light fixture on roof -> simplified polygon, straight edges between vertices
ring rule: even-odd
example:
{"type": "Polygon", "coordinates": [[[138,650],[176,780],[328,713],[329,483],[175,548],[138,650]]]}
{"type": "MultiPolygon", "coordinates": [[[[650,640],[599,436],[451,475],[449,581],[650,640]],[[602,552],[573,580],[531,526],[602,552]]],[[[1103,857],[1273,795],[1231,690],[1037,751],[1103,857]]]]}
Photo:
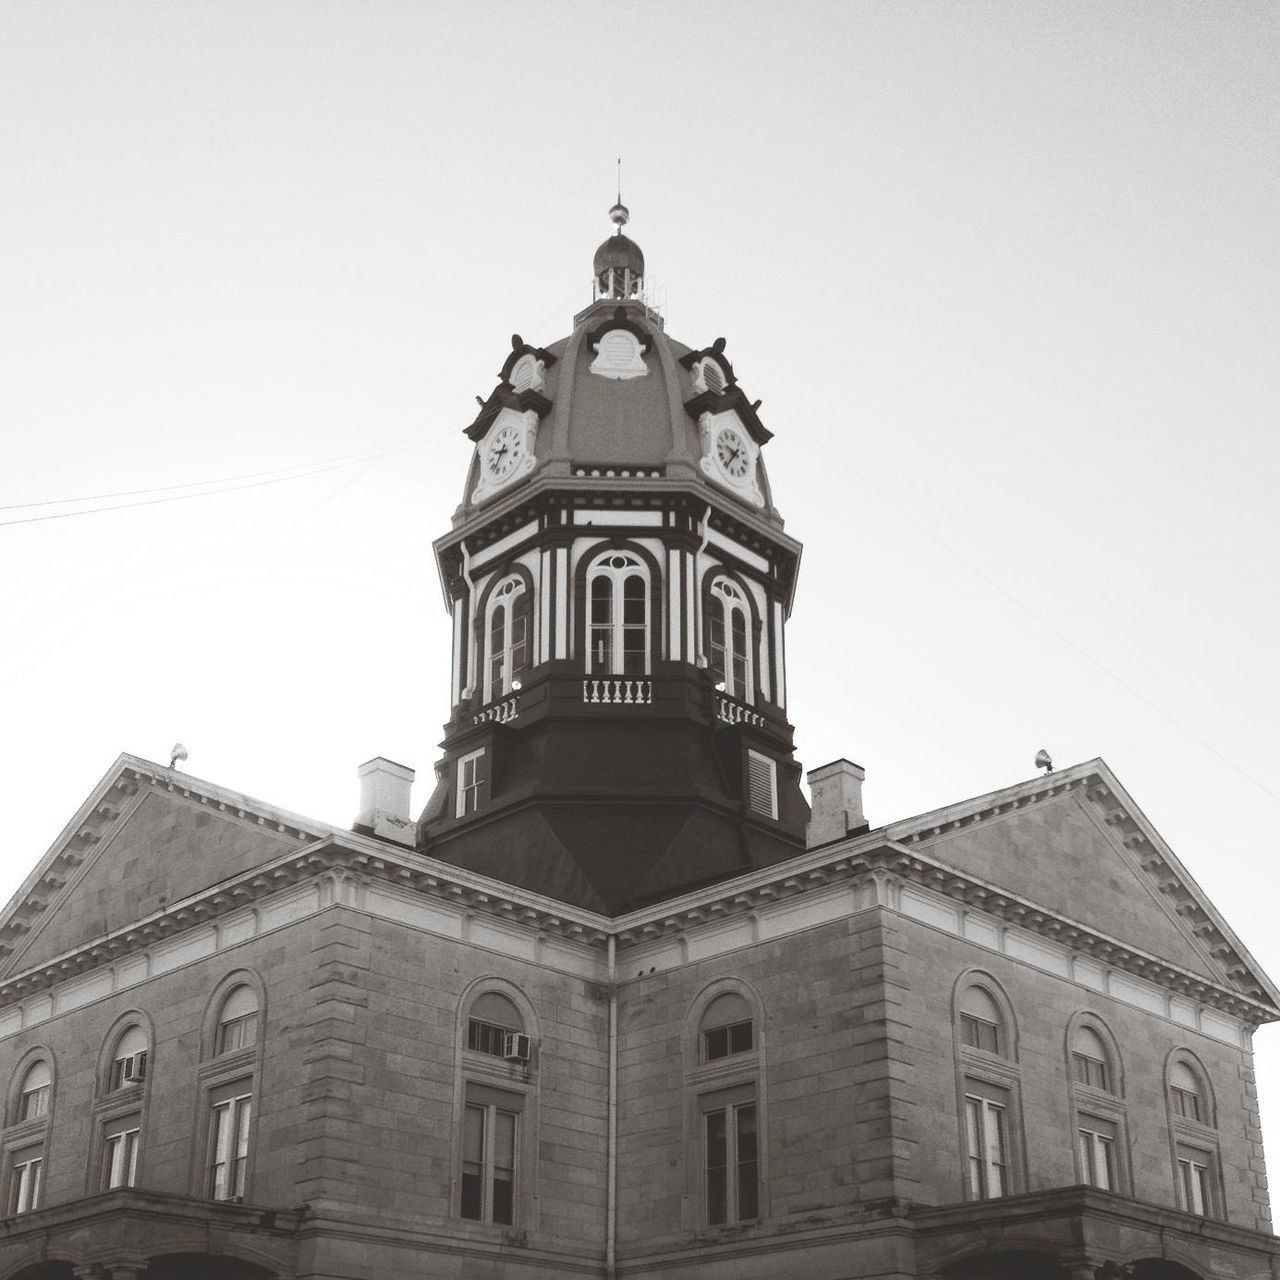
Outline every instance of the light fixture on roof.
{"type": "Polygon", "coordinates": [[[173,769],[177,767],[179,763],[184,762],[188,759],[188,752],[186,748],[182,743],[179,742],[174,744],[171,749],[170,768],[173,769]]]}
{"type": "Polygon", "coordinates": [[[1044,769],[1047,774],[1053,771],[1053,765],[1052,760],[1048,751],[1044,749],[1040,749],[1035,756],[1034,763],[1036,767],[1044,769]]]}

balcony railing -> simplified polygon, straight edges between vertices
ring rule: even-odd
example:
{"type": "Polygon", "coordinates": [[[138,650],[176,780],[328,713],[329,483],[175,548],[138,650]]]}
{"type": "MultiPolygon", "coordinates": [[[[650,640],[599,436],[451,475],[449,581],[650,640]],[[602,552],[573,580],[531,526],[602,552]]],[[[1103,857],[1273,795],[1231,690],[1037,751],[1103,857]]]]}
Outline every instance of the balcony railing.
{"type": "Polygon", "coordinates": [[[719,720],[730,725],[746,723],[756,727],[765,727],[765,717],[748,706],[722,694],[716,694],[716,713],[719,720]]]}
{"type": "Polygon", "coordinates": [[[516,719],[518,712],[518,698],[515,694],[501,701],[492,704],[473,716],[474,724],[479,725],[485,723],[505,724],[516,719]]]}
{"type": "Polygon", "coordinates": [[[583,703],[591,704],[648,705],[652,703],[652,681],[622,678],[594,679],[589,678],[583,681],[583,703]]]}

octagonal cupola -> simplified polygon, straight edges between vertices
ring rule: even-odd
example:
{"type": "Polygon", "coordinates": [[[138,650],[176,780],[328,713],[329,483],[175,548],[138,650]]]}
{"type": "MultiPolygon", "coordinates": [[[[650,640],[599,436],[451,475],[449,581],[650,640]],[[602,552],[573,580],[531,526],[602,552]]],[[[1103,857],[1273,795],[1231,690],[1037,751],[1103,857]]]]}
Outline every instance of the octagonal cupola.
{"type": "Polygon", "coordinates": [[[515,333],[491,393],[465,432],[475,447],[453,528],[435,546],[453,627],[452,707],[437,790],[419,822],[420,845],[432,855],[608,914],[802,851],[807,813],[786,712],[785,627],[793,596],[800,551],[773,505],[761,450],[771,437],[741,386],[722,336],[692,347],[674,340],[643,293],[644,255],[622,232],[629,213],[619,202],[610,212],[616,230],[593,256],[593,300],[575,316],[571,334],[544,346],[515,333]]]}
{"type": "Polygon", "coordinates": [[[610,218],[615,226],[614,234],[605,240],[596,251],[593,259],[594,295],[595,299],[608,298],[625,299],[643,296],[644,256],[638,245],[621,232],[630,217],[628,209],[619,200],[610,210],[610,218]]]}

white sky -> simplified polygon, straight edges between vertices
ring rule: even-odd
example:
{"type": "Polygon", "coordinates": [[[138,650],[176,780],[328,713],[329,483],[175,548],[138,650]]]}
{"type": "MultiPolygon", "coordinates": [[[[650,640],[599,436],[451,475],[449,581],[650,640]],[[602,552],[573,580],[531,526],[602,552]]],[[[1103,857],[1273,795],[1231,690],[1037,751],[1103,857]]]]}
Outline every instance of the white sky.
{"type": "MultiPolygon", "coordinates": [[[[382,753],[429,773],[448,700],[448,631],[430,550],[459,499],[470,446],[461,434],[518,332],[539,345],[564,335],[589,295],[590,255],[607,231],[616,155],[624,155],[624,195],[674,337],[699,346],[725,335],[728,357],[776,437],[765,451],[778,504],[807,550],[789,639],[791,714],[809,768],[843,754],[868,766],[867,814],[876,825],[1023,779],[1042,745],[1061,766],[1102,754],[1264,965],[1280,978],[1274,862],[1280,809],[1278,333],[1280,10],[1268,3],[917,3],[779,4],[41,3],[0,5],[0,460],[0,523],[78,509],[11,504],[220,479],[378,452],[376,461],[188,501],[1,527],[4,816],[0,896],[15,888],[121,749],[162,761],[181,738],[192,773],[334,823],[354,816],[357,763],[382,753]]],[[[1257,1037],[1274,1169],[1280,1170],[1280,1031],[1257,1037]]]]}

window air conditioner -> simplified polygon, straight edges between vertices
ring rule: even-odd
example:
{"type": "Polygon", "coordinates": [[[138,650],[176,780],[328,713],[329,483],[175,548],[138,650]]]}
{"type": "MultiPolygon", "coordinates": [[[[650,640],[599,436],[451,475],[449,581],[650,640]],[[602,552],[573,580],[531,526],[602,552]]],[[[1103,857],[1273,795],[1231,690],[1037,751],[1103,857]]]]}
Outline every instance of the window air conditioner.
{"type": "Polygon", "coordinates": [[[503,1039],[503,1048],[502,1055],[505,1060],[513,1062],[528,1063],[531,1055],[531,1046],[530,1037],[526,1034],[514,1032],[505,1032],[503,1039]]]}
{"type": "Polygon", "coordinates": [[[139,1052],[123,1060],[121,1075],[122,1083],[131,1084],[141,1084],[145,1078],[146,1068],[146,1052],[139,1052]]]}

